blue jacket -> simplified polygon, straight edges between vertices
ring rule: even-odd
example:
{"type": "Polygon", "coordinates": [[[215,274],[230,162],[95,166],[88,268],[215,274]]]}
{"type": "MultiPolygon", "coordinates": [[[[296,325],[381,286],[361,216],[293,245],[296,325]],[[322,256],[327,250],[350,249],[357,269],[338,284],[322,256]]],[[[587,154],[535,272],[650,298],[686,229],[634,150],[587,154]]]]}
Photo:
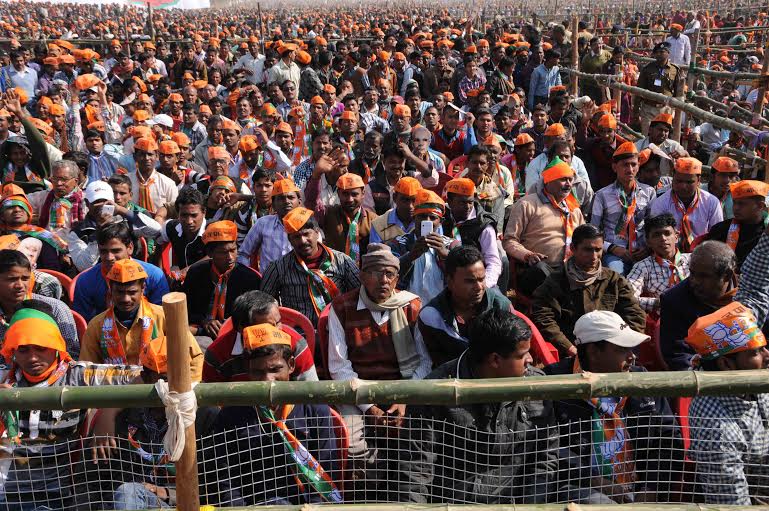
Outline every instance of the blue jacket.
{"type": "MultiPolygon", "coordinates": [[[[107,309],[106,299],[107,293],[107,285],[101,273],[101,263],[97,263],[94,267],[80,274],[75,285],[73,309],[81,315],[87,322],[94,317],[107,309]]],[[[145,294],[149,301],[157,305],[161,305],[163,295],[169,292],[168,283],[161,269],[149,263],[137,260],[144,268],[148,276],[146,283],[145,294]]]]}

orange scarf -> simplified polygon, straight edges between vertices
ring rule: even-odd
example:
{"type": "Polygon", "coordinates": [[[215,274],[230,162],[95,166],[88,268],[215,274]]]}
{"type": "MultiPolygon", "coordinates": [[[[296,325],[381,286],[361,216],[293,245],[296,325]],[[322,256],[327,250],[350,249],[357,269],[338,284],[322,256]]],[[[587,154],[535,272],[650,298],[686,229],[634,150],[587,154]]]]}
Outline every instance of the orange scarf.
{"type": "Polygon", "coordinates": [[[138,170],[137,171],[137,180],[139,184],[139,194],[138,205],[149,212],[154,214],[156,211],[151,197],[150,190],[155,181],[154,175],[145,181],[141,180],[138,170]]]}
{"type": "MultiPolygon", "coordinates": [[[[118,322],[115,318],[114,311],[114,307],[109,307],[104,318],[101,333],[100,346],[104,363],[119,365],[125,365],[127,360],[125,349],[119,335],[118,322]]],[[[139,352],[146,345],[154,339],[158,337],[157,327],[153,319],[149,314],[150,306],[146,297],[142,296],[140,305],[135,322],[140,321],[142,330],[141,334],[139,352]]]]}
{"type": "Polygon", "coordinates": [[[545,196],[553,207],[557,211],[561,214],[565,236],[565,241],[564,262],[571,256],[571,245],[573,232],[576,227],[574,216],[574,211],[579,209],[579,205],[575,197],[570,193],[560,204],[556,202],[554,197],[550,194],[543,190],[545,196]]]}
{"type": "Polygon", "coordinates": [[[681,247],[682,251],[687,253],[691,251],[691,246],[695,239],[693,228],[689,215],[695,211],[699,202],[700,192],[697,190],[694,198],[688,208],[684,206],[682,201],[677,196],[675,192],[671,192],[671,197],[673,200],[676,208],[682,216],[680,228],[682,234],[681,247]]]}
{"type": "Polygon", "coordinates": [[[224,321],[225,304],[228,280],[231,273],[235,266],[224,272],[220,273],[212,263],[211,268],[213,275],[217,280],[215,284],[215,288],[213,304],[211,312],[211,319],[215,320],[224,321]]]}
{"type": "Polygon", "coordinates": [[[740,224],[733,220],[732,220],[727,234],[726,243],[733,251],[736,250],[739,238],[740,232],[740,224]]]}
{"type": "Polygon", "coordinates": [[[627,240],[628,244],[627,249],[633,251],[636,235],[636,226],[634,218],[634,214],[637,206],[636,193],[637,186],[634,180],[630,194],[631,200],[628,204],[628,198],[621,185],[617,182],[616,184],[618,199],[620,205],[622,209],[622,213],[615,229],[615,233],[618,238],[627,240]]]}
{"type": "Polygon", "coordinates": [[[657,255],[654,256],[656,263],[660,266],[670,271],[668,282],[668,288],[672,287],[684,280],[685,278],[679,266],[681,258],[681,253],[677,250],[672,263],[669,259],[664,259],[657,255]]]}

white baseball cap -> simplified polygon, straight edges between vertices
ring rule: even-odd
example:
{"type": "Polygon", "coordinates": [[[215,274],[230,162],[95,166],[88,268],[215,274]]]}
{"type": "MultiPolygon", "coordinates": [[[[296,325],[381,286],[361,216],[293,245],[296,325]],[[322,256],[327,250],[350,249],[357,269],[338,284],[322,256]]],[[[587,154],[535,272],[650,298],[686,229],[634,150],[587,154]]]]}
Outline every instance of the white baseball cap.
{"type": "Polygon", "coordinates": [[[91,204],[92,204],[100,200],[114,201],[114,194],[110,185],[103,181],[95,181],[88,184],[85,190],[85,199],[91,204]]]}
{"type": "Polygon", "coordinates": [[[165,114],[157,114],[151,119],[147,121],[147,125],[160,125],[170,129],[172,129],[174,124],[173,120],[169,115],[165,114]]]}
{"type": "Polygon", "coordinates": [[[587,313],[578,319],[574,327],[575,342],[576,346],[603,341],[606,341],[621,347],[632,348],[650,339],[648,335],[634,331],[616,312],[599,310],[587,313]]]}

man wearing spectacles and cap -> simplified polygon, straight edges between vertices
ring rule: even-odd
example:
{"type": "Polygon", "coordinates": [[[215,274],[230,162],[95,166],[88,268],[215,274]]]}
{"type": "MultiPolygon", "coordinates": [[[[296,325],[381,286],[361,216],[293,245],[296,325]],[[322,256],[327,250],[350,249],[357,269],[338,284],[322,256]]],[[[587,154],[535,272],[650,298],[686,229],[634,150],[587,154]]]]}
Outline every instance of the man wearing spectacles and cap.
{"type": "MultiPolygon", "coordinates": [[[[348,381],[357,378],[379,380],[422,379],[429,373],[433,365],[424,343],[415,335],[415,327],[421,304],[417,296],[409,292],[395,290],[400,269],[400,261],[385,244],[370,244],[366,254],[362,256],[361,286],[334,298],[328,320],[329,335],[328,366],[330,377],[335,380],[348,381]]],[[[377,448],[386,448],[383,442],[366,437],[366,424],[379,428],[400,427],[406,405],[384,403],[355,405],[341,405],[340,410],[350,430],[350,457],[355,471],[364,471],[365,476],[355,485],[355,490],[376,490],[376,471],[381,468],[382,459],[377,460],[377,448]]]]}
{"type": "MultiPolygon", "coordinates": [[[[683,443],[680,431],[666,397],[650,397],[618,396],[585,399],[567,399],[554,401],[556,420],[560,426],[561,449],[568,449],[568,455],[561,458],[561,473],[568,486],[560,488],[559,500],[597,504],[615,502],[668,502],[672,485],[680,476],[683,463],[683,443]]],[[[576,321],[574,328],[576,354],[544,368],[547,375],[581,374],[587,372],[600,373],[645,372],[644,368],[635,365],[635,349],[650,337],[636,331],[613,311],[596,310],[585,314],[576,321]]]]}

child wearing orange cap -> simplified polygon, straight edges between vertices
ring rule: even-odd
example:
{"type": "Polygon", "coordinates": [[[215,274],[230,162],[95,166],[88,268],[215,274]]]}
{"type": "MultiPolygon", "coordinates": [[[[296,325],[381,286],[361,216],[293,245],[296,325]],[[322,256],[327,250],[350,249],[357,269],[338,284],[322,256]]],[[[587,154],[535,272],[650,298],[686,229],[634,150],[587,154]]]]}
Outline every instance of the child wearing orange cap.
{"type": "Polygon", "coordinates": [[[238,296],[251,289],[258,289],[262,279],[256,271],[237,262],[237,226],[231,220],[220,220],[207,224],[203,237],[203,241],[208,259],[197,262],[190,267],[182,287],[188,298],[188,311],[191,331],[197,336],[198,343],[207,347],[217,336],[224,321],[230,316],[233,302],[238,296]]]}
{"type": "Polygon", "coordinates": [[[656,198],[656,192],[652,187],[638,182],[636,178],[638,170],[638,150],[632,142],[625,142],[615,149],[612,159],[612,169],[616,177],[615,182],[597,191],[594,197],[592,209],[591,222],[604,232],[604,249],[603,265],[623,275],[630,271],[633,264],[649,255],[646,246],[643,228],[644,219],[648,217],[651,202],[656,198]]]}
{"type": "MultiPolygon", "coordinates": [[[[108,283],[112,305],[104,312],[96,316],[90,321],[81,341],[80,360],[101,363],[107,362],[115,364],[138,363],[141,351],[154,340],[165,337],[165,317],[162,307],[151,303],[144,295],[148,275],[143,266],[131,258],[116,261],[104,277],[108,283]]],[[[187,337],[192,381],[200,381],[202,374],[202,350],[191,333],[187,337]]]]}
{"type": "MultiPolygon", "coordinates": [[[[327,405],[296,404],[271,406],[229,406],[222,409],[214,426],[218,439],[216,449],[216,473],[229,473],[236,469],[240,474],[225,487],[221,485],[211,485],[215,490],[214,501],[237,505],[254,505],[264,502],[279,502],[296,504],[321,503],[342,503],[342,496],[330,475],[339,469],[336,442],[331,421],[331,412],[327,405]],[[247,464],[248,470],[239,470],[247,464]]],[[[245,327],[242,333],[242,348],[250,381],[281,382],[288,381],[296,363],[292,349],[291,336],[268,322],[245,327]]]]}
{"type": "Polygon", "coordinates": [[[726,218],[721,222],[713,226],[703,238],[707,240],[717,240],[725,243],[736,253],[738,269],[757,244],[767,224],[767,208],[766,199],[769,194],[769,185],[761,181],[750,180],[736,181],[730,184],[730,196],[733,200],[733,218],[726,218]]]}
{"type": "MultiPolygon", "coordinates": [[[[7,454],[12,461],[9,467],[0,506],[9,509],[38,509],[41,495],[46,495],[45,503],[52,508],[65,509],[74,506],[76,497],[72,484],[73,473],[69,459],[81,445],[80,434],[88,414],[88,409],[69,409],[65,410],[5,410],[0,417],[0,430],[9,442],[7,454]]],[[[10,325],[4,336],[2,354],[5,359],[12,362],[10,368],[3,371],[3,382],[0,386],[7,392],[12,388],[76,387],[110,385],[125,385],[140,382],[141,367],[124,365],[114,366],[74,362],[48,305],[37,300],[27,300],[10,319],[10,325]]],[[[115,418],[103,413],[97,420],[103,427],[115,418]]]]}

